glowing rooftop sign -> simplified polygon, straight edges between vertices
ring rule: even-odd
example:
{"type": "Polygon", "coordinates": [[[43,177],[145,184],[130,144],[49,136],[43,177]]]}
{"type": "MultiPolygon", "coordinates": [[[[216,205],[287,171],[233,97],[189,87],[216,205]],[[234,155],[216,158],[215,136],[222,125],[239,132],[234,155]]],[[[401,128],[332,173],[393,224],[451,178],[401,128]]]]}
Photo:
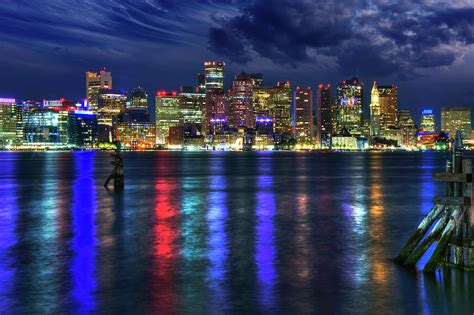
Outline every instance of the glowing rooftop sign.
{"type": "Polygon", "coordinates": [[[272,118],[271,117],[263,116],[257,116],[256,119],[256,123],[261,124],[268,124],[272,122],[272,118]]]}
{"type": "Polygon", "coordinates": [[[0,103],[16,103],[16,100],[13,98],[0,98],[0,103]]]}
{"type": "Polygon", "coordinates": [[[352,106],[356,104],[358,100],[357,98],[353,97],[347,98],[349,97],[344,97],[346,98],[342,98],[340,102],[341,105],[352,106]]]}
{"type": "Polygon", "coordinates": [[[85,110],[76,110],[75,109],[74,114],[79,115],[93,115],[95,114],[91,111],[85,110]]]}
{"type": "Polygon", "coordinates": [[[423,115],[429,115],[433,114],[433,111],[430,109],[424,109],[422,112],[423,115]]]}

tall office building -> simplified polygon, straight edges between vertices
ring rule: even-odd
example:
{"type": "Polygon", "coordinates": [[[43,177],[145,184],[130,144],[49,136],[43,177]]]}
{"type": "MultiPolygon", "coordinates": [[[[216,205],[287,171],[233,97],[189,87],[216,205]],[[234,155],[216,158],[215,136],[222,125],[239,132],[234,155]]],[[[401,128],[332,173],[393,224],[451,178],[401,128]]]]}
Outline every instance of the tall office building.
{"type": "Polygon", "coordinates": [[[148,114],[148,95],[143,88],[139,87],[131,91],[128,96],[127,109],[138,110],[143,111],[148,114]]]}
{"type": "Polygon", "coordinates": [[[203,116],[203,111],[205,96],[205,94],[197,93],[198,89],[196,89],[192,86],[181,86],[179,93],[180,101],[180,125],[193,125],[201,131],[203,116]]]}
{"type": "Polygon", "coordinates": [[[206,92],[213,92],[224,93],[224,71],[225,63],[218,61],[204,61],[205,81],[205,86],[206,92]]]}
{"type": "Polygon", "coordinates": [[[421,114],[420,127],[421,130],[425,132],[432,133],[436,132],[435,117],[432,109],[424,109],[421,114]]]}
{"type": "Polygon", "coordinates": [[[107,90],[101,90],[99,94],[99,100],[97,112],[98,116],[98,138],[100,142],[112,142],[116,140],[115,131],[119,116],[122,114],[125,109],[125,105],[127,97],[123,94],[114,92],[110,90],[106,89],[107,90]]]}
{"type": "Polygon", "coordinates": [[[96,143],[98,139],[98,125],[97,116],[94,112],[85,110],[76,110],[68,112],[68,126],[67,130],[68,138],[68,143],[71,145],[82,148],[92,148],[96,143]]]}
{"type": "Polygon", "coordinates": [[[333,133],[334,113],[334,101],[331,94],[330,84],[319,84],[318,88],[317,103],[317,131],[318,144],[322,147],[329,147],[330,143],[330,138],[333,133]]]}
{"type": "Polygon", "coordinates": [[[352,77],[351,79],[342,81],[338,84],[337,89],[336,128],[336,132],[340,132],[344,129],[350,133],[356,135],[361,134],[363,100],[363,84],[358,77],[352,77]]]}
{"type": "Polygon", "coordinates": [[[168,144],[168,138],[171,127],[179,126],[180,112],[180,97],[175,91],[171,92],[161,91],[156,92],[156,104],[155,108],[156,112],[156,143],[161,145],[168,144]]]}
{"type": "Polygon", "coordinates": [[[88,104],[89,109],[94,110],[98,108],[99,99],[99,95],[102,90],[108,90],[112,89],[112,76],[111,72],[104,68],[96,72],[86,72],[86,96],[88,104]]]}
{"type": "Polygon", "coordinates": [[[231,127],[236,128],[241,127],[254,128],[255,125],[253,107],[253,81],[251,77],[244,72],[241,72],[236,75],[229,93],[230,102],[229,106],[230,122],[231,127]]]}
{"type": "Polygon", "coordinates": [[[270,111],[273,106],[273,96],[275,93],[275,88],[271,86],[255,86],[253,89],[253,99],[254,115],[255,117],[260,116],[266,116],[270,117],[270,111]]]}
{"type": "Polygon", "coordinates": [[[59,126],[58,111],[46,108],[33,108],[23,113],[23,126],[24,144],[31,146],[57,146],[61,145],[60,129],[59,126]]]}
{"type": "Polygon", "coordinates": [[[300,143],[309,144],[313,144],[313,96],[312,91],[310,87],[304,88],[297,87],[294,96],[294,108],[295,130],[295,136],[296,140],[300,143]]]}
{"type": "Polygon", "coordinates": [[[373,86],[371,92],[370,115],[370,135],[374,137],[376,137],[380,135],[380,127],[381,129],[380,122],[380,116],[381,112],[380,101],[379,90],[375,81],[374,80],[373,86]]]}
{"type": "Polygon", "coordinates": [[[218,133],[223,131],[227,128],[228,124],[228,112],[229,104],[227,95],[222,93],[212,92],[206,92],[205,99],[205,109],[203,125],[203,133],[208,134],[213,134],[218,133]]]}
{"type": "Polygon", "coordinates": [[[378,99],[380,110],[380,128],[383,129],[393,128],[396,127],[397,123],[398,97],[397,86],[393,85],[388,86],[377,86],[378,94],[378,99]]]}
{"type": "Polygon", "coordinates": [[[273,96],[272,106],[270,110],[270,115],[273,119],[273,123],[274,133],[279,134],[287,133],[292,135],[291,116],[291,110],[292,94],[290,82],[286,81],[287,82],[278,82],[274,89],[273,96]]]}
{"type": "Polygon", "coordinates": [[[463,139],[470,139],[472,129],[471,114],[471,107],[443,107],[441,110],[441,128],[443,132],[448,132],[450,137],[453,138],[457,130],[461,131],[463,139]]]}
{"type": "Polygon", "coordinates": [[[17,121],[17,109],[16,100],[11,98],[0,98],[0,147],[17,144],[17,127],[16,129],[17,121]]]}
{"type": "Polygon", "coordinates": [[[397,114],[397,128],[402,130],[401,134],[400,145],[406,148],[412,148],[416,147],[417,143],[417,126],[409,110],[407,109],[400,109],[397,114]]]}

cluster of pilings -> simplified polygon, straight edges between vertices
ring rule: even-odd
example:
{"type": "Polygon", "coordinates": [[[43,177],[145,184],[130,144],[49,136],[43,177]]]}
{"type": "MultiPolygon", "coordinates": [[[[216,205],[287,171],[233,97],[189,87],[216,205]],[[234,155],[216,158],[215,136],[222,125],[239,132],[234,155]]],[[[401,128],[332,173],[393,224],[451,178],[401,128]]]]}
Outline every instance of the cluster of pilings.
{"type": "Polygon", "coordinates": [[[433,250],[431,255],[423,270],[427,272],[434,272],[438,267],[443,265],[450,266],[465,270],[474,270],[474,234],[473,213],[471,208],[472,192],[472,167],[471,160],[463,158],[463,146],[460,132],[458,130],[452,148],[452,157],[447,162],[445,173],[438,173],[433,175],[434,181],[441,181],[446,183],[446,195],[434,197],[434,206],[424,218],[414,233],[400,252],[396,259],[401,264],[414,267],[429,249],[433,250]]]}
{"type": "Polygon", "coordinates": [[[110,155],[113,159],[111,162],[112,166],[113,164],[113,169],[111,173],[104,184],[104,187],[108,189],[108,185],[111,179],[114,183],[114,190],[115,190],[119,191],[124,189],[124,181],[123,164],[123,160],[121,152],[121,144],[118,140],[116,143],[116,147],[115,152],[110,155]]]}

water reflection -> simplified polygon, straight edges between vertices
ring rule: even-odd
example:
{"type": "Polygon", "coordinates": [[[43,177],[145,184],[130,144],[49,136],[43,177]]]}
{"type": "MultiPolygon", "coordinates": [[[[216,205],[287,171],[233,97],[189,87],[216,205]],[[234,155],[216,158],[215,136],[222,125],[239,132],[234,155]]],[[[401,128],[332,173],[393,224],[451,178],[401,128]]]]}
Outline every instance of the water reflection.
{"type": "Polygon", "coordinates": [[[97,286],[95,275],[96,245],[96,228],[95,224],[96,208],[96,191],[93,178],[93,168],[94,152],[81,152],[75,154],[75,170],[76,178],[73,185],[72,223],[73,235],[71,248],[74,254],[72,259],[71,270],[73,286],[72,295],[74,302],[74,308],[81,312],[95,311],[97,302],[95,298],[95,293],[97,286]]]}

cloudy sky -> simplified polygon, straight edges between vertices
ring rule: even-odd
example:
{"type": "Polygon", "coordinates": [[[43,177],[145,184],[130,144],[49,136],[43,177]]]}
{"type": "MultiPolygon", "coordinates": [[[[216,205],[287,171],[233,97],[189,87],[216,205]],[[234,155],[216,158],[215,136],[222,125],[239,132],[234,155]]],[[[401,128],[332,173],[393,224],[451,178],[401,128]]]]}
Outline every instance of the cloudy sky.
{"type": "Polygon", "coordinates": [[[399,88],[400,107],[413,109],[415,115],[423,108],[456,105],[474,106],[474,7],[471,0],[435,1],[431,0],[411,1],[389,1],[385,0],[361,1],[328,0],[324,1],[290,0],[197,1],[187,0],[3,0],[0,7],[0,72],[0,95],[25,99],[59,98],[82,99],[85,93],[85,71],[105,66],[112,71],[115,89],[126,90],[140,85],[152,93],[158,89],[178,89],[180,85],[194,85],[203,61],[217,59],[227,62],[226,81],[228,85],[237,71],[263,72],[266,85],[281,80],[290,80],[294,85],[315,86],[322,82],[333,83],[358,74],[369,90],[374,80],[381,84],[397,84],[399,88]]]}

